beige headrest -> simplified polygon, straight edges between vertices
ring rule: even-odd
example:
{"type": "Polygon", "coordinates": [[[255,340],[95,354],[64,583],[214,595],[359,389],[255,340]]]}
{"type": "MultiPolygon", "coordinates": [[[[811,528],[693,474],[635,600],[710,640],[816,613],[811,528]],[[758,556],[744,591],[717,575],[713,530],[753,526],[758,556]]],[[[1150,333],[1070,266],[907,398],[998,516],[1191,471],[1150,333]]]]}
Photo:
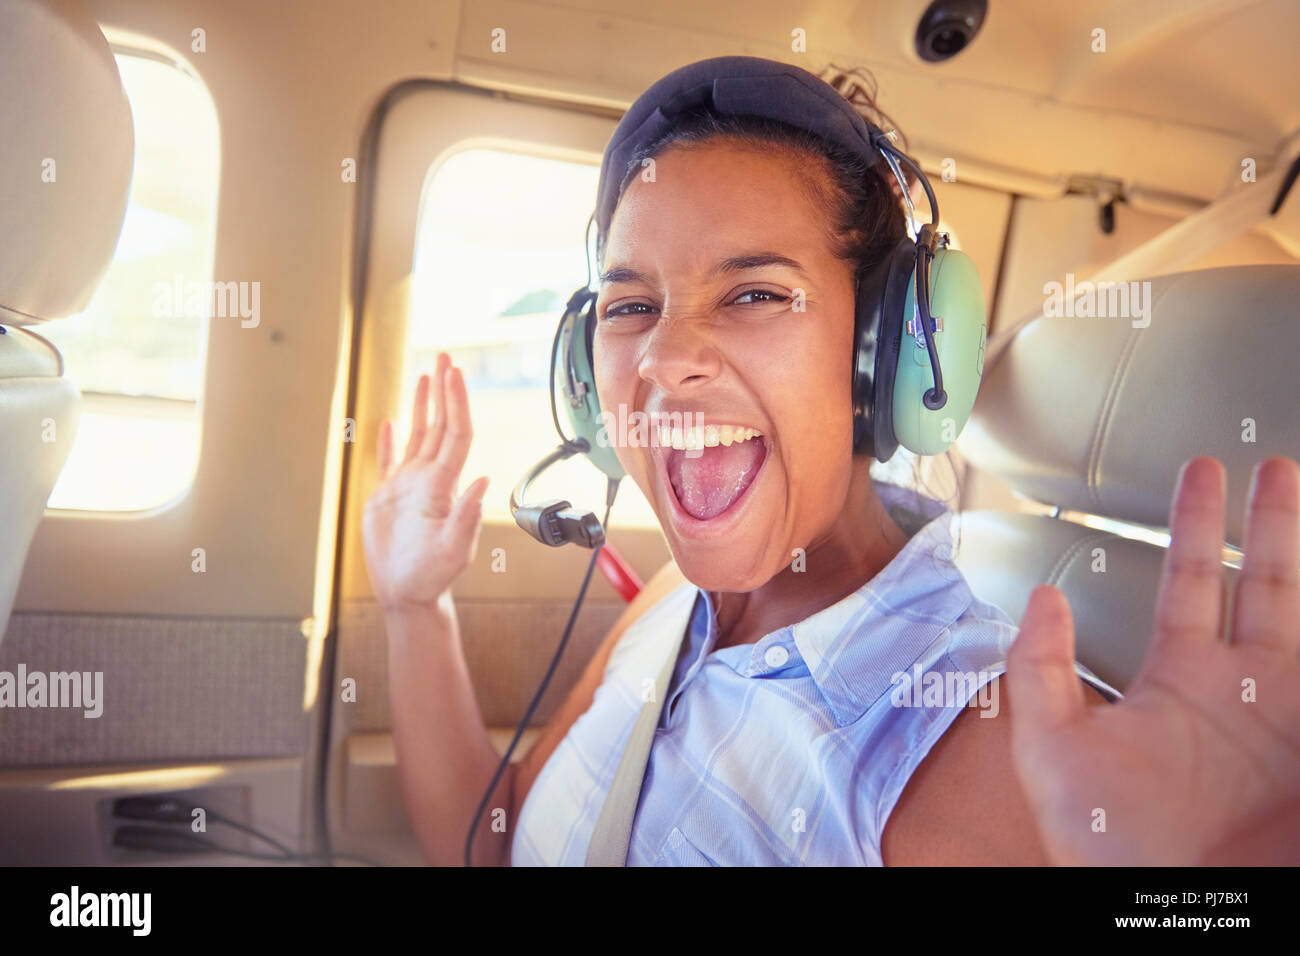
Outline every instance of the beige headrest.
{"type": "Polygon", "coordinates": [[[1102,290],[1094,298],[1091,316],[1041,317],[1025,326],[988,364],[972,419],[959,443],[974,465],[992,472],[1028,498],[1066,508],[1165,528],[1178,471],[1185,460],[1202,454],[1219,458],[1228,473],[1228,541],[1239,545],[1251,469],[1262,459],[1275,455],[1300,456],[1300,266],[1269,265],[1204,270],[1157,277],[1130,288],[1126,316],[1100,317],[1124,310],[1118,291],[1102,290]]]}
{"type": "Polygon", "coordinates": [[[134,138],[130,108],[110,47],[91,15],[78,0],[5,0],[0,5],[0,322],[21,326],[75,313],[86,307],[114,252],[126,208],[133,164],[134,138]]]}

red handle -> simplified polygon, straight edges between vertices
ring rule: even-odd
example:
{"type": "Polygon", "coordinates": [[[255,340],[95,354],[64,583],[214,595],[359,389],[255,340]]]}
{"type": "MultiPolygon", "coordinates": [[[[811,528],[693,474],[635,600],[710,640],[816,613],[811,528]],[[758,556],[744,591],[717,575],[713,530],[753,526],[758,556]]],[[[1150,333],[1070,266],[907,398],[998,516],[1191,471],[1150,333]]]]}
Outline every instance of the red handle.
{"type": "Polygon", "coordinates": [[[600,550],[597,557],[597,563],[603,575],[626,602],[630,602],[640,591],[642,583],[633,570],[608,542],[600,550]]]}

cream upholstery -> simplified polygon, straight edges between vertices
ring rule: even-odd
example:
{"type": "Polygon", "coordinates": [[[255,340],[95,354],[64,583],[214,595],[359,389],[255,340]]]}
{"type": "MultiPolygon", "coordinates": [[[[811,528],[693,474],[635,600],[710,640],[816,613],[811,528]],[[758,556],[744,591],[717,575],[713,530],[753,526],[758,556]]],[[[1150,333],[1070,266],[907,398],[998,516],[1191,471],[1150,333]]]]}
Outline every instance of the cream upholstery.
{"type": "MultiPolygon", "coordinates": [[[[1150,280],[1147,316],[1124,318],[1041,317],[1025,326],[990,359],[974,415],[959,445],[974,465],[998,476],[1027,498],[1063,508],[1164,528],[1180,466],[1189,458],[1210,454],[1224,463],[1228,476],[1228,541],[1240,544],[1244,503],[1253,465],[1274,454],[1300,458],[1300,423],[1294,367],[1300,351],[1300,266],[1245,266],[1167,275],[1150,280]]],[[[972,511],[964,516],[958,563],[977,593],[1019,620],[1033,586],[1050,582],[1063,590],[1074,608],[1078,657],[1120,689],[1131,679],[1143,657],[1164,550],[1050,517],[972,511]]]]}
{"type": "Polygon", "coordinates": [[[30,542],[74,437],[81,394],[63,374],[62,359],[52,344],[24,327],[79,311],[86,306],[113,256],[128,198],[134,147],[130,109],[107,41],[84,6],[70,0],[7,0],[0,8],[0,259],[0,483],[6,506],[0,512],[0,635],[8,618],[30,542]]]}
{"type": "MultiPolygon", "coordinates": [[[[1022,619],[1030,591],[1038,584],[1053,584],[1069,597],[1074,619],[1078,657],[1105,681],[1123,690],[1142,662],[1152,621],[1153,602],[1165,550],[1145,542],[1129,539],[1072,522],[1042,516],[992,511],[973,511],[962,516],[959,564],[975,594],[1005,610],[1017,623],[1022,619]]],[[[1227,568],[1228,582],[1235,580],[1235,570],[1227,568]]]]}
{"type": "Polygon", "coordinates": [[[1163,527],[1178,471],[1184,460],[1205,453],[1223,460],[1229,475],[1229,539],[1240,542],[1242,510],[1251,467],[1265,456],[1300,452],[1300,421],[1296,414],[1296,363],[1300,356],[1300,266],[1271,265],[1204,270],[1150,279],[1150,325],[1141,329],[1129,318],[1042,318],[1028,325],[989,364],[974,415],[960,445],[979,467],[990,470],[1030,498],[1065,508],[1163,527]],[[1248,419],[1254,423],[1254,442],[1243,441],[1248,419]]]}
{"type": "Polygon", "coordinates": [[[30,542],[47,500],[70,449],[75,432],[80,393],[70,380],[61,376],[61,358],[50,343],[26,329],[1,326],[5,334],[0,335],[0,485],[6,504],[0,512],[0,636],[7,621],[30,542]]]}
{"type": "Polygon", "coordinates": [[[80,0],[6,0],[0,7],[0,237],[0,323],[28,325],[78,312],[86,306],[114,252],[126,208],[134,155],[134,140],[130,109],[109,44],[80,0]]]}

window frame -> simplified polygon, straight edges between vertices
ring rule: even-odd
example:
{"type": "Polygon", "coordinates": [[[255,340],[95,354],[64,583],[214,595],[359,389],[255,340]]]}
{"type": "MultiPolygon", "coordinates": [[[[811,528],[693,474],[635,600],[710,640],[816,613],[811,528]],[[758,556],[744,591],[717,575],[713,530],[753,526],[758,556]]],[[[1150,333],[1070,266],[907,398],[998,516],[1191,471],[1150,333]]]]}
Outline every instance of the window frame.
{"type": "MultiPolygon", "coordinates": [[[[530,467],[558,446],[548,407],[549,356],[558,318],[573,288],[585,283],[587,266],[581,240],[590,210],[584,205],[595,198],[599,163],[563,161],[525,149],[500,150],[460,144],[446,151],[430,169],[422,189],[414,248],[418,266],[422,240],[445,230],[456,233],[465,225],[458,212],[449,220],[431,205],[434,191],[458,204],[466,202],[472,216],[495,217],[498,235],[510,237],[511,224],[526,221],[523,230],[550,229],[556,241],[573,245],[560,256],[551,255],[542,279],[557,298],[553,306],[531,317],[528,326],[510,346],[517,360],[507,362],[516,374],[522,362],[537,363],[540,381],[519,388],[505,405],[490,390],[480,391],[471,355],[476,347],[503,344],[496,342],[459,340],[455,328],[484,329],[495,321],[484,307],[484,299],[506,290],[518,293],[537,291],[505,280],[491,289],[469,284],[455,292],[464,314],[441,316],[441,289],[490,262],[506,276],[528,256],[515,254],[507,237],[499,264],[487,254],[469,260],[459,255],[432,267],[438,285],[425,287],[423,302],[416,298],[421,289],[419,270],[413,270],[409,333],[424,332],[419,349],[409,340],[401,373],[406,395],[413,394],[416,371],[433,372],[432,350],[446,348],[465,370],[475,428],[482,437],[472,448],[463,475],[465,483],[483,473],[492,481],[482,507],[490,522],[509,518],[506,493],[493,494],[493,489],[510,490],[530,467]],[[525,221],[516,210],[546,194],[544,169],[526,166],[529,159],[581,169],[586,183],[578,192],[579,207],[563,211],[531,209],[525,221]],[[480,164],[503,171],[507,183],[467,188],[455,179],[480,164]],[[503,416],[510,416],[522,447],[502,445],[494,450],[503,416]],[[429,332],[443,335],[436,346],[428,342],[429,332]],[[528,420],[522,429],[517,418],[522,408],[528,420]],[[571,278],[573,263],[583,263],[577,277],[571,278]],[[566,218],[564,232],[555,232],[557,221],[566,218]],[[563,259],[558,270],[553,265],[556,258],[563,259]]],[[[531,490],[535,497],[604,502],[607,478],[579,456],[557,465],[531,490]]],[[[635,482],[622,482],[611,520],[612,527],[658,528],[658,518],[635,482]]],[[[398,422],[398,446],[402,446],[409,411],[406,405],[398,422]]],[[[467,228],[481,229],[481,222],[467,228]]]]}
{"type": "MultiPolygon", "coordinates": [[[[331,334],[343,326],[339,306],[351,260],[352,193],[340,192],[337,204],[321,201],[321,189],[285,191],[268,200],[261,182],[230,174],[258,161],[279,120],[239,109],[250,74],[239,60],[193,58],[130,25],[99,21],[112,50],[127,48],[181,67],[200,81],[217,110],[219,154],[213,278],[259,279],[275,275],[274,285],[263,282],[261,322],[257,328],[242,328],[239,322],[208,322],[204,343],[203,389],[199,405],[201,439],[194,479],[181,496],[151,509],[129,512],[47,509],[32,538],[14,604],[14,614],[33,613],[295,621],[318,654],[328,619],[339,483],[333,426],[343,411],[335,362],[343,344],[332,336],[312,341],[302,315],[328,315],[331,334]],[[269,215],[299,216],[309,240],[289,256],[264,245],[269,215]],[[285,387],[283,370],[296,362],[294,388],[285,387]],[[203,574],[195,569],[195,548],[205,550],[203,574]]],[[[314,694],[314,673],[309,671],[304,684],[314,694]]]]}
{"type": "MultiPolygon", "coordinates": [[[[405,83],[391,92],[377,117],[364,243],[359,245],[359,321],[354,333],[353,417],[357,436],[346,464],[346,500],[339,599],[344,602],[373,596],[364,564],[361,527],[365,501],[379,479],[375,440],[384,417],[407,424],[409,396],[399,394],[406,354],[410,286],[424,186],[451,154],[481,148],[598,165],[620,115],[618,111],[590,108],[472,88],[450,82],[418,80],[405,83]]],[[[591,553],[581,548],[546,549],[509,521],[484,518],[476,559],[456,581],[454,596],[500,600],[572,599],[591,553]],[[490,559],[496,548],[504,548],[507,572],[493,573],[490,559]]],[[[614,526],[610,541],[642,576],[647,578],[670,558],[661,529],[614,526]]],[[[589,600],[619,600],[612,588],[598,576],[593,579],[589,600]]],[[[585,266],[575,261],[573,287],[583,284],[585,266]]],[[[598,511],[602,501],[574,503],[598,511]]],[[[493,482],[487,494],[509,494],[493,482]]]]}
{"type": "MultiPolygon", "coordinates": [[[[124,392],[110,392],[81,387],[82,401],[78,415],[91,411],[109,415],[113,405],[162,408],[191,405],[187,412],[193,416],[197,440],[193,459],[187,463],[185,480],[168,498],[139,507],[123,508],[72,507],[60,505],[47,505],[45,515],[115,516],[125,519],[139,518],[165,511],[180,504],[193,488],[203,451],[203,427],[205,392],[207,383],[208,343],[210,320],[205,316],[199,323],[196,358],[198,379],[193,400],[154,395],[135,395],[124,392]]],[[[202,272],[193,280],[207,283],[213,281],[216,257],[217,219],[221,196],[221,129],[216,107],[211,92],[201,76],[184,60],[161,47],[144,42],[118,38],[108,43],[114,58],[127,57],[157,63],[176,71],[195,85],[211,109],[217,150],[210,216],[211,235],[206,237],[207,253],[202,272]]],[[[73,461],[71,456],[57,479],[62,481],[73,461]]],[[[77,373],[75,369],[64,373],[77,383],[77,373]]],[[[77,432],[80,437],[85,422],[79,422],[77,432]]],[[[134,192],[137,169],[133,174],[131,187],[134,192]]],[[[50,323],[51,330],[57,331],[59,322],[50,323]]],[[[132,107],[133,123],[137,120],[132,107]]]]}

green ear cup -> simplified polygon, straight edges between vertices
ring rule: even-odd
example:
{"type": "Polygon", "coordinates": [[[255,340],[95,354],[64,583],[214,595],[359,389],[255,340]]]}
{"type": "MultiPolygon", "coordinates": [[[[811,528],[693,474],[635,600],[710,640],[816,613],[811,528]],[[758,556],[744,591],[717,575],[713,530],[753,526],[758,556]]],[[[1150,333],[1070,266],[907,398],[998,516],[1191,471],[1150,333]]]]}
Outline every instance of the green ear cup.
{"type": "Polygon", "coordinates": [[[592,351],[595,315],[595,298],[593,294],[586,309],[567,312],[562,321],[554,380],[560,383],[562,392],[560,399],[567,413],[574,438],[585,439],[591,449],[585,455],[596,467],[611,479],[620,479],[627,474],[616,456],[613,444],[614,436],[607,436],[601,420],[601,409],[596,389],[592,351]]]}
{"type": "MultiPolygon", "coordinates": [[[[898,441],[912,452],[923,455],[942,454],[953,444],[971,414],[980,383],[987,324],[982,286],[972,259],[960,250],[940,248],[930,265],[931,311],[943,328],[933,334],[948,400],[942,409],[927,410],[921,397],[935,384],[924,340],[904,331],[893,390],[893,427],[898,441]]],[[[915,278],[908,287],[904,313],[916,333],[915,278]]]]}

